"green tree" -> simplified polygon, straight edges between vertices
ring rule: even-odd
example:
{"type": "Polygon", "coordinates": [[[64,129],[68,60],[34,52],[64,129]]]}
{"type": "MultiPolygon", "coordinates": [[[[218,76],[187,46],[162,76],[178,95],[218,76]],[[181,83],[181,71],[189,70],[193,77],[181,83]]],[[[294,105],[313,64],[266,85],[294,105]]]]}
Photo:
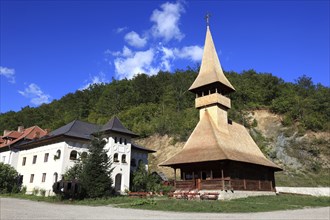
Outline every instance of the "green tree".
{"type": "Polygon", "coordinates": [[[15,193],[19,192],[20,186],[19,179],[19,175],[15,169],[15,168],[7,164],[0,162],[0,193],[15,193]]]}
{"type": "Polygon", "coordinates": [[[162,185],[159,179],[153,175],[149,173],[148,172],[145,168],[145,164],[141,163],[140,163],[136,171],[132,173],[131,182],[131,190],[135,192],[158,192],[161,190],[162,186],[162,185]]]}
{"type": "Polygon", "coordinates": [[[111,166],[111,162],[106,150],[104,148],[106,141],[102,138],[98,136],[93,138],[89,147],[89,153],[85,160],[83,160],[82,165],[82,170],[79,176],[79,181],[87,197],[92,198],[102,197],[106,196],[110,196],[113,190],[112,185],[113,182],[111,176],[112,170],[111,166]]]}

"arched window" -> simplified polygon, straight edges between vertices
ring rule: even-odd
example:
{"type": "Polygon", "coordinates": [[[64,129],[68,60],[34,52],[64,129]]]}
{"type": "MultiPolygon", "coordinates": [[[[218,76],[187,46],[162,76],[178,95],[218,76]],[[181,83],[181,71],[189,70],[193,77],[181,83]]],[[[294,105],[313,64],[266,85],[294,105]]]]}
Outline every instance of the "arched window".
{"type": "Polygon", "coordinates": [[[55,161],[57,159],[60,159],[61,155],[61,150],[57,150],[57,151],[54,157],[55,161]]]}
{"type": "Polygon", "coordinates": [[[114,162],[119,162],[118,155],[118,153],[115,153],[114,156],[114,162]]]}
{"type": "Polygon", "coordinates": [[[120,144],[122,144],[122,138],[120,138],[119,141],[120,144]]]}
{"type": "Polygon", "coordinates": [[[78,154],[76,150],[72,150],[70,154],[70,158],[69,156],[70,160],[76,160],[77,158],[77,157],[78,154]]]}
{"type": "Polygon", "coordinates": [[[133,157],[131,160],[131,165],[132,167],[136,167],[136,161],[133,157]]]}
{"type": "Polygon", "coordinates": [[[126,160],[126,155],[124,153],[122,156],[122,163],[127,163],[126,160]]]}
{"type": "Polygon", "coordinates": [[[88,152],[82,152],[80,156],[80,157],[82,160],[86,159],[88,154],[86,153],[88,152]]]}
{"type": "Polygon", "coordinates": [[[114,142],[117,143],[117,137],[114,137],[114,142]]]}
{"type": "Polygon", "coordinates": [[[125,137],[124,142],[125,146],[127,143],[127,139],[125,137]]]}

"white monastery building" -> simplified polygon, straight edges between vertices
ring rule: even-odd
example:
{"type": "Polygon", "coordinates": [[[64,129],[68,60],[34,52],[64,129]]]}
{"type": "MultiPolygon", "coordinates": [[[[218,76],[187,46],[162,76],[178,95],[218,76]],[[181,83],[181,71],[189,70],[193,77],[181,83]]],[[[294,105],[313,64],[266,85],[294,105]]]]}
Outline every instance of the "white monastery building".
{"type": "Polygon", "coordinates": [[[122,193],[129,189],[130,183],[130,173],[136,169],[140,163],[144,163],[148,169],[148,153],[153,153],[154,151],[137,145],[132,142],[132,138],[139,137],[124,126],[117,117],[113,117],[108,123],[102,126],[76,120],[49,133],[37,126],[25,129],[21,125],[17,131],[4,131],[4,135],[0,137],[0,162],[9,164],[15,168],[22,177],[22,185],[27,187],[27,193],[31,193],[35,189],[46,190],[46,195],[53,195],[52,187],[54,183],[60,180],[62,176],[74,163],[78,158],[86,156],[88,152],[88,146],[92,138],[94,133],[101,133],[107,142],[105,149],[108,150],[108,155],[112,161],[113,170],[112,174],[113,186],[117,192],[122,193]]]}

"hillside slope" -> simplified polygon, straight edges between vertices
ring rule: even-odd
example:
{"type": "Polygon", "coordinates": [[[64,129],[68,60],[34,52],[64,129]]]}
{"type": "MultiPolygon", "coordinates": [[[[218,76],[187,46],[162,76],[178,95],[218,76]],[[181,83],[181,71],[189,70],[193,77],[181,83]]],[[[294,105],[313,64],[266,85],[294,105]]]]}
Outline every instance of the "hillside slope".
{"type": "MultiPolygon", "coordinates": [[[[330,158],[330,132],[313,132],[299,133],[298,127],[285,127],[282,123],[282,117],[272,113],[267,110],[256,110],[249,113],[251,121],[255,119],[257,123],[256,127],[249,129],[250,133],[266,156],[282,167],[285,171],[276,173],[276,180],[278,185],[283,186],[330,186],[330,162],[328,158],[330,158]]],[[[184,146],[185,142],[176,142],[174,138],[167,135],[153,135],[149,137],[137,140],[138,143],[149,148],[158,151],[149,156],[150,163],[149,168],[152,171],[161,171],[165,173],[168,178],[173,178],[173,169],[164,167],[157,166],[162,162],[179,152],[184,146]]]]}

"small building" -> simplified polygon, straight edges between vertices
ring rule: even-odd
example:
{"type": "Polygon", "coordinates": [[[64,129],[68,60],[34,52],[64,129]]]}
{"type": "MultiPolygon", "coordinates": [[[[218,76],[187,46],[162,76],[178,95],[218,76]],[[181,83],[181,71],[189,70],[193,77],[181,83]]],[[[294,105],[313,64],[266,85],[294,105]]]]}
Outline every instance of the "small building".
{"type": "Polygon", "coordinates": [[[88,152],[88,146],[95,133],[100,133],[107,143],[104,148],[106,149],[112,161],[113,170],[112,174],[113,186],[117,192],[122,193],[129,189],[130,181],[130,172],[134,170],[136,166],[130,161],[137,161],[141,163],[148,164],[148,154],[155,151],[133,144],[132,139],[139,136],[134,133],[123,126],[123,125],[117,117],[113,117],[110,121],[103,126],[98,125],[76,120],[57,129],[44,136],[38,138],[22,140],[19,144],[15,145],[17,155],[17,159],[9,163],[16,168],[23,178],[23,186],[27,186],[27,192],[30,193],[35,189],[41,189],[46,190],[46,195],[53,195],[52,187],[55,182],[59,181],[68,169],[73,166],[76,160],[80,157],[84,157],[88,152]]]}
{"type": "Polygon", "coordinates": [[[200,120],[181,151],[161,164],[160,165],[174,168],[175,180],[177,175],[176,171],[180,169],[179,180],[175,181],[176,189],[219,190],[270,191],[275,191],[275,183],[274,172],[282,170],[281,168],[265,157],[244,126],[229,120],[227,116],[228,111],[231,107],[231,101],[227,95],[235,91],[235,89],[228,80],[222,70],[208,24],[201,67],[197,77],[188,90],[196,95],[195,106],[199,110],[200,120]]]}

